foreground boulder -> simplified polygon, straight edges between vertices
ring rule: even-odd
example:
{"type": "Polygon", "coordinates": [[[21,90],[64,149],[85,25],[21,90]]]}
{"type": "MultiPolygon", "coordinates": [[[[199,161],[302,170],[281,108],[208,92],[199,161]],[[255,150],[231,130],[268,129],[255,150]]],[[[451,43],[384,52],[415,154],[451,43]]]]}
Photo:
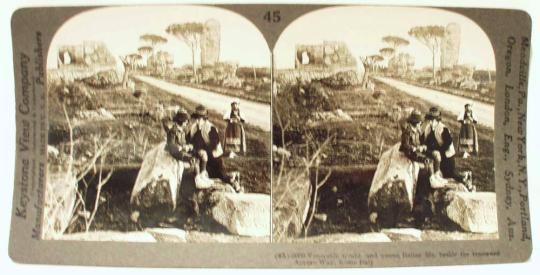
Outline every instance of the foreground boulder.
{"type": "Polygon", "coordinates": [[[453,192],[452,197],[449,204],[446,208],[446,214],[448,218],[460,226],[464,231],[478,233],[496,233],[498,230],[496,196],[495,192],[453,192]]]}
{"type": "Polygon", "coordinates": [[[372,182],[368,196],[368,205],[370,216],[370,221],[386,228],[393,227],[399,222],[411,214],[413,207],[414,194],[420,169],[419,164],[408,159],[403,153],[399,151],[400,144],[398,143],[383,153],[380,159],[375,173],[372,182]]]}
{"type": "Polygon", "coordinates": [[[307,218],[312,190],[310,181],[306,173],[300,170],[296,170],[286,174],[281,178],[280,182],[274,182],[272,191],[273,207],[272,215],[273,233],[273,239],[277,241],[289,238],[298,237],[302,232],[304,224],[307,218]]]}
{"type": "Polygon", "coordinates": [[[210,216],[218,223],[224,226],[230,233],[243,236],[270,236],[270,204],[271,206],[270,196],[265,194],[216,192],[212,194],[211,200],[216,204],[210,209],[210,216]]]}
{"type": "Polygon", "coordinates": [[[165,141],[152,149],[145,155],[131,195],[130,202],[134,209],[145,211],[163,211],[168,212],[173,211],[176,207],[176,200],[178,191],[184,170],[187,164],[179,162],[170,155],[165,149],[165,141]]]}
{"type": "Polygon", "coordinates": [[[49,172],[47,175],[47,181],[45,193],[46,195],[44,202],[43,237],[46,239],[56,238],[62,235],[68,226],[72,218],[77,196],[77,181],[74,175],[70,173],[60,172],[49,172]]]}

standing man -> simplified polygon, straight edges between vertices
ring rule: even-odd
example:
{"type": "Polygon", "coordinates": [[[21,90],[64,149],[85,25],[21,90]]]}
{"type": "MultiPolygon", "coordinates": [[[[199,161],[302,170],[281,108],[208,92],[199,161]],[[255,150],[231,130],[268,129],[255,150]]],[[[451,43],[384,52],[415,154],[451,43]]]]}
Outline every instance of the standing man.
{"type": "Polygon", "coordinates": [[[242,191],[241,190],[237,173],[234,173],[232,177],[226,174],[223,159],[223,150],[222,146],[217,128],[208,120],[208,112],[204,106],[198,105],[192,116],[194,121],[189,132],[188,139],[193,146],[193,150],[199,161],[199,165],[197,165],[195,169],[199,169],[198,177],[207,178],[199,181],[204,182],[208,182],[209,178],[219,178],[224,182],[232,185],[236,192],[242,191]]]}
{"type": "Polygon", "coordinates": [[[428,155],[432,156],[434,163],[434,175],[439,179],[433,182],[440,183],[441,186],[432,186],[433,188],[442,187],[448,182],[444,178],[452,178],[460,182],[463,180],[461,176],[457,175],[455,171],[455,150],[453,140],[449,130],[441,121],[441,113],[437,107],[432,107],[426,115],[427,124],[424,130],[423,138],[423,142],[426,146],[428,155]]]}

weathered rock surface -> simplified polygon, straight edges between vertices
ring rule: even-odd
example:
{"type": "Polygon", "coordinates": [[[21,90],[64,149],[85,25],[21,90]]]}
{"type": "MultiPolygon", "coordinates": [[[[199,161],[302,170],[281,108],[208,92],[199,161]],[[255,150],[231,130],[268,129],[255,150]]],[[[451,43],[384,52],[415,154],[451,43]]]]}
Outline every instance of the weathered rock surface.
{"type": "Polygon", "coordinates": [[[145,155],[143,162],[132,191],[130,202],[135,209],[159,209],[171,211],[176,208],[176,200],[178,191],[184,170],[185,164],[174,159],[165,149],[165,141],[152,149],[145,155]]]}
{"type": "Polygon", "coordinates": [[[393,241],[384,233],[373,232],[368,233],[364,233],[360,234],[354,233],[345,233],[329,234],[325,234],[317,236],[304,238],[300,238],[293,240],[294,242],[307,243],[345,243],[368,242],[389,242],[393,241]]]}
{"type": "Polygon", "coordinates": [[[322,111],[313,113],[313,118],[306,123],[310,126],[314,126],[327,122],[334,122],[351,121],[353,120],[351,116],[347,113],[340,109],[337,109],[333,111],[322,111]]]}
{"type": "Polygon", "coordinates": [[[245,193],[236,193],[216,192],[212,194],[211,200],[216,204],[210,209],[210,216],[217,222],[225,227],[230,233],[245,236],[270,236],[270,196],[265,194],[245,193]]]}
{"type": "Polygon", "coordinates": [[[405,218],[411,213],[413,205],[413,200],[419,172],[419,164],[411,161],[399,150],[400,144],[398,143],[383,153],[380,159],[375,173],[372,182],[368,196],[368,206],[371,214],[376,213],[376,215],[371,215],[381,227],[393,227],[399,221],[395,218],[405,218]]]}
{"type": "Polygon", "coordinates": [[[422,241],[422,231],[418,229],[414,228],[393,228],[389,229],[384,229],[380,232],[385,234],[393,241],[422,241]]]}
{"type": "Polygon", "coordinates": [[[44,239],[56,238],[63,234],[69,224],[72,217],[77,197],[77,187],[78,185],[75,176],[69,173],[49,172],[47,175],[47,181],[45,193],[46,195],[44,202],[43,236],[44,239]]]}
{"type": "Polygon", "coordinates": [[[274,184],[272,192],[273,206],[272,218],[273,230],[273,239],[277,241],[298,236],[302,233],[303,225],[306,220],[310,203],[311,191],[312,193],[310,181],[306,174],[299,170],[295,173],[291,173],[283,176],[279,184],[274,184]]]}
{"type": "Polygon", "coordinates": [[[483,233],[493,233],[498,232],[497,214],[496,195],[494,192],[454,192],[450,202],[446,209],[446,213],[449,219],[456,223],[464,230],[468,232],[483,233]]]}

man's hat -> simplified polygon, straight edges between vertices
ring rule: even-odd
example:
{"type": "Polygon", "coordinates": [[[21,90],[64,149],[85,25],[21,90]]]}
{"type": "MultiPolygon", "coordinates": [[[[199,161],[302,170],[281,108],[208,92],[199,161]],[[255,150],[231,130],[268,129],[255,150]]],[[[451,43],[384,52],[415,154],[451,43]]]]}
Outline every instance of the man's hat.
{"type": "Polygon", "coordinates": [[[407,120],[408,123],[415,124],[420,123],[422,119],[420,111],[416,110],[413,110],[409,116],[407,120]]]}
{"type": "Polygon", "coordinates": [[[192,115],[192,117],[196,119],[199,118],[208,118],[208,112],[206,108],[202,105],[200,105],[196,107],[195,111],[192,115]]]}
{"type": "Polygon", "coordinates": [[[176,112],[173,118],[173,121],[178,124],[180,124],[180,125],[189,120],[189,114],[187,113],[183,110],[180,110],[176,112]]]}
{"type": "Polygon", "coordinates": [[[426,114],[425,119],[430,120],[437,119],[435,120],[440,120],[441,118],[441,113],[438,109],[437,107],[431,107],[428,113],[426,114]]]}

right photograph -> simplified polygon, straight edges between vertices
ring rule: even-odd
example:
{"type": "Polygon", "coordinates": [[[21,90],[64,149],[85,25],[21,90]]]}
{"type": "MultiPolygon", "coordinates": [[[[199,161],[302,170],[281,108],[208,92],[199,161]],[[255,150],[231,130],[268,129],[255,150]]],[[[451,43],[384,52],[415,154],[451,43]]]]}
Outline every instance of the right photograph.
{"type": "Polygon", "coordinates": [[[417,241],[490,240],[498,239],[497,205],[494,174],[494,116],[496,67],[494,53],[490,40],[479,25],[461,14],[441,9],[425,8],[348,6],[321,9],[299,17],[283,31],[273,51],[272,124],[273,128],[272,213],[273,242],[330,243],[417,241]]]}

